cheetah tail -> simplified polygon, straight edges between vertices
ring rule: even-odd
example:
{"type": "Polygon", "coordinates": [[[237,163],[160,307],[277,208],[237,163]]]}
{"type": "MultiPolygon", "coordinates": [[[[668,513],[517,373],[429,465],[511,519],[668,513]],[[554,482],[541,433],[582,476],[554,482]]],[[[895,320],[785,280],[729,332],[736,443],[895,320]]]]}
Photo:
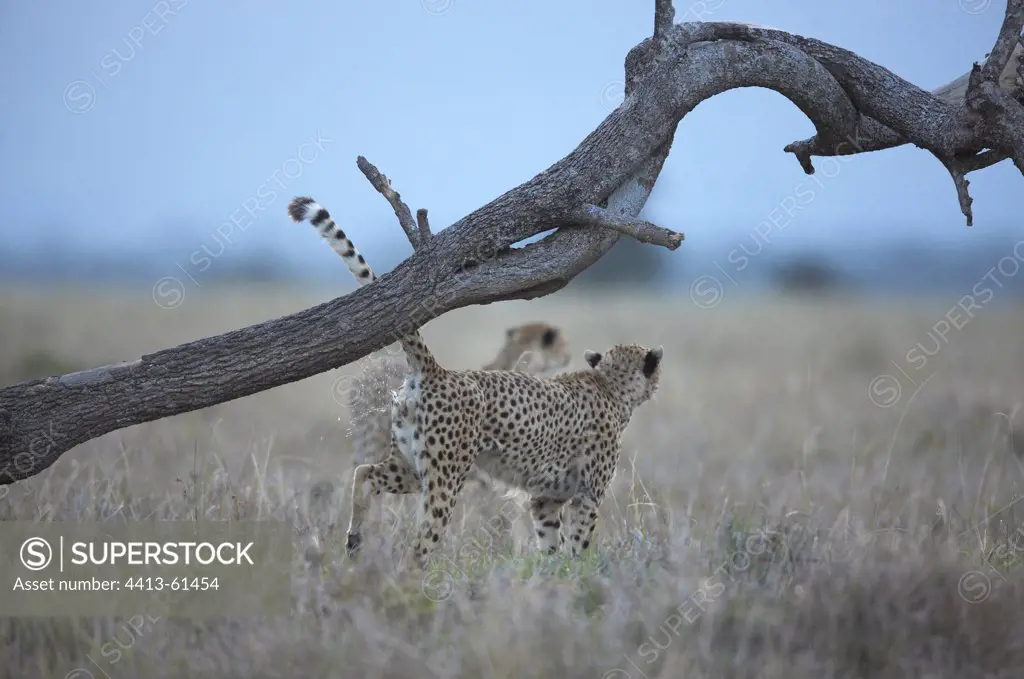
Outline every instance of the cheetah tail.
{"type": "MultiPolygon", "coordinates": [[[[342,259],[361,287],[376,281],[376,275],[365,259],[352,242],[333,220],[329,212],[310,197],[296,197],[291,200],[287,209],[289,217],[296,222],[309,221],[317,230],[322,238],[342,259]]],[[[407,357],[410,369],[418,371],[438,364],[417,329],[399,338],[407,357]]]]}
{"type": "Polygon", "coordinates": [[[371,268],[343,231],[338,227],[328,211],[309,197],[296,197],[288,204],[288,213],[293,221],[298,222],[309,220],[310,224],[315,227],[322,238],[342,259],[360,286],[366,285],[377,279],[371,268]]]}

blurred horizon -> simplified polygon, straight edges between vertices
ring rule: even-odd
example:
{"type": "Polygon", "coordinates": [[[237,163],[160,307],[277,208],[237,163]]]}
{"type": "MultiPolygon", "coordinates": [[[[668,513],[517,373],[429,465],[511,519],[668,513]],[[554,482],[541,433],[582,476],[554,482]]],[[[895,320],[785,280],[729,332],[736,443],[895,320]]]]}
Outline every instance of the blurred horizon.
{"type": "MultiPolygon", "coordinates": [[[[985,234],[969,246],[915,244],[910,242],[883,244],[850,252],[791,244],[778,245],[751,240],[729,248],[687,250],[687,242],[675,253],[621,239],[614,250],[570,284],[574,288],[595,285],[656,287],[682,294],[700,279],[713,278],[717,286],[746,294],[782,288],[824,292],[834,290],[866,295],[925,296],[958,296],[986,286],[1002,297],[1024,297],[1024,276],[1018,275],[1024,262],[1024,240],[985,234]],[[790,285],[790,279],[806,274],[814,278],[805,285],[790,285]]],[[[147,294],[157,280],[171,276],[188,288],[199,290],[205,285],[262,282],[282,284],[329,284],[340,292],[355,287],[351,274],[324,244],[321,255],[307,258],[264,251],[234,253],[212,238],[210,243],[169,261],[160,253],[114,251],[83,257],[74,248],[12,252],[0,248],[0,282],[44,287],[88,283],[127,288],[147,294]]],[[[371,262],[379,274],[391,270],[412,252],[393,248],[378,262],[371,262]]],[[[400,232],[397,223],[389,226],[400,232]]]]}

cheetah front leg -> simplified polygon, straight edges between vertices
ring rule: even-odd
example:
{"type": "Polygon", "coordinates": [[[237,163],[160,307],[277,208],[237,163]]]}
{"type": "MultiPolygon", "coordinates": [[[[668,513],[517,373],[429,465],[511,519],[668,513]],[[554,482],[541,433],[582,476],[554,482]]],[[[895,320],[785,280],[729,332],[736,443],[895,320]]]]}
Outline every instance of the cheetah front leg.
{"type": "Polygon", "coordinates": [[[420,480],[417,473],[408,460],[393,451],[388,458],[376,464],[362,464],[357,466],[353,474],[353,481],[350,522],[347,533],[347,550],[350,556],[355,556],[362,542],[361,530],[373,496],[385,493],[399,495],[410,494],[419,490],[420,480]]]}

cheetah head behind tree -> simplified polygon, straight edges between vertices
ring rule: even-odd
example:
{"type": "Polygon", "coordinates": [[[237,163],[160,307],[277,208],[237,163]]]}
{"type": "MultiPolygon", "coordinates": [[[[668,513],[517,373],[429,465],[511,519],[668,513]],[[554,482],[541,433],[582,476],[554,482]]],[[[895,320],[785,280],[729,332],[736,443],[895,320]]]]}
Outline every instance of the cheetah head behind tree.
{"type": "Polygon", "coordinates": [[[638,406],[651,398],[658,389],[664,347],[653,349],[633,344],[618,344],[603,353],[588,350],[584,352],[584,358],[590,367],[605,377],[609,386],[614,389],[622,392],[634,407],[638,406]]]}
{"type": "Polygon", "coordinates": [[[564,333],[557,327],[537,322],[509,328],[506,333],[506,343],[502,350],[503,355],[509,355],[518,359],[517,364],[526,367],[528,371],[543,376],[549,376],[567,366],[571,361],[571,355],[564,333]]]}

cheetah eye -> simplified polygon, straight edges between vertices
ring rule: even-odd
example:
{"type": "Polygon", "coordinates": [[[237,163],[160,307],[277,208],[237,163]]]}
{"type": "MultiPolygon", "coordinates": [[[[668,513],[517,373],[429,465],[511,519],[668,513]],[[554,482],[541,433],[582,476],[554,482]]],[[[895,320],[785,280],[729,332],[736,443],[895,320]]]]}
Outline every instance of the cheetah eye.
{"type": "Polygon", "coordinates": [[[542,336],[541,343],[543,347],[549,347],[553,345],[557,337],[557,331],[553,328],[548,328],[542,336]]]}

